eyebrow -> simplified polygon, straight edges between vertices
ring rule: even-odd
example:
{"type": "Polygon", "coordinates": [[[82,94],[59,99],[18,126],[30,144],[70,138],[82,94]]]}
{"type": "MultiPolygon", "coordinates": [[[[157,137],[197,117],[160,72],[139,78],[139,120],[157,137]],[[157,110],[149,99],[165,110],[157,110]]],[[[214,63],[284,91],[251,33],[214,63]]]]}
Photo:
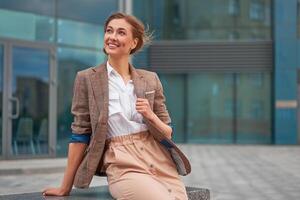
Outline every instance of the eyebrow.
{"type": "MultiPolygon", "coordinates": [[[[121,30],[128,31],[124,28],[117,28],[118,31],[118,29],[121,30]]],[[[107,26],[107,28],[115,29],[112,27],[112,26],[107,26]]]]}

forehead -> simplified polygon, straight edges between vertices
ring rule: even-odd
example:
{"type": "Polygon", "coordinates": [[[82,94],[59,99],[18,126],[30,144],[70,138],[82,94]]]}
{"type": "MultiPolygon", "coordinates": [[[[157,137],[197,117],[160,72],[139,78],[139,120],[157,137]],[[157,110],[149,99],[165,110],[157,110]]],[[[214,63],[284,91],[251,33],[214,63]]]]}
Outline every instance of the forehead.
{"type": "Polygon", "coordinates": [[[108,24],[107,27],[111,27],[115,29],[119,29],[122,28],[128,30],[132,29],[131,28],[131,25],[124,19],[115,19],[111,20],[108,24]]]}

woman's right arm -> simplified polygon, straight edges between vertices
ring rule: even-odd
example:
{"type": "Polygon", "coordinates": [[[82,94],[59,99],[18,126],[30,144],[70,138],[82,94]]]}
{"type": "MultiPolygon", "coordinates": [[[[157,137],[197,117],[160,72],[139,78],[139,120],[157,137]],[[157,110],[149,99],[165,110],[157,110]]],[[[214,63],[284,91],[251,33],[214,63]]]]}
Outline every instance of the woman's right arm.
{"type": "Polygon", "coordinates": [[[74,120],[71,126],[72,132],[73,133],[69,145],[67,166],[66,167],[63,180],[61,186],[56,188],[48,188],[43,191],[43,195],[61,196],[65,196],[69,195],[73,185],[75,175],[84,156],[85,149],[87,148],[92,130],[91,126],[88,99],[87,82],[84,74],[79,72],[77,75],[74,83],[73,92],[72,106],[71,111],[74,116],[74,120]]]}
{"type": "Polygon", "coordinates": [[[83,158],[84,152],[87,146],[87,144],[83,143],[71,143],[69,144],[68,157],[67,165],[66,167],[62,183],[60,187],[56,188],[48,188],[43,191],[43,195],[48,196],[65,196],[69,195],[72,188],[73,183],[76,172],[83,158]]]}

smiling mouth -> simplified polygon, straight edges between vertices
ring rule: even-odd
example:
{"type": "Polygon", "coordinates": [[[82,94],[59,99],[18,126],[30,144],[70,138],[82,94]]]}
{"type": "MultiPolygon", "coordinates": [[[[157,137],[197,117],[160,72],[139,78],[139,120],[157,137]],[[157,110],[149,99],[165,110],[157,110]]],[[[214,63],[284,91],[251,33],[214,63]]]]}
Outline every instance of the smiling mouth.
{"type": "Polygon", "coordinates": [[[120,46],[121,45],[113,43],[109,43],[106,45],[110,48],[116,48],[120,46]]]}

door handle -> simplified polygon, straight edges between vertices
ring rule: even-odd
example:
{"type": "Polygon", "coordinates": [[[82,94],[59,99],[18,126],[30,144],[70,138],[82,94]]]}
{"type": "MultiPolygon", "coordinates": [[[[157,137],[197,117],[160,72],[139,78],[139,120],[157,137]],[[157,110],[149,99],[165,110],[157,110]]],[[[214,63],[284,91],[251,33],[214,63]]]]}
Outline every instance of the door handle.
{"type": "Polygon", "coordinates": [[[9,99],[12,103],[15,102],[16,104],[16,112],[14,114],[12,113],[9,114],[9,117],[12,119],[17,119],[19,116],[19,99],[15,97],[10,97],[9,99]]]}

